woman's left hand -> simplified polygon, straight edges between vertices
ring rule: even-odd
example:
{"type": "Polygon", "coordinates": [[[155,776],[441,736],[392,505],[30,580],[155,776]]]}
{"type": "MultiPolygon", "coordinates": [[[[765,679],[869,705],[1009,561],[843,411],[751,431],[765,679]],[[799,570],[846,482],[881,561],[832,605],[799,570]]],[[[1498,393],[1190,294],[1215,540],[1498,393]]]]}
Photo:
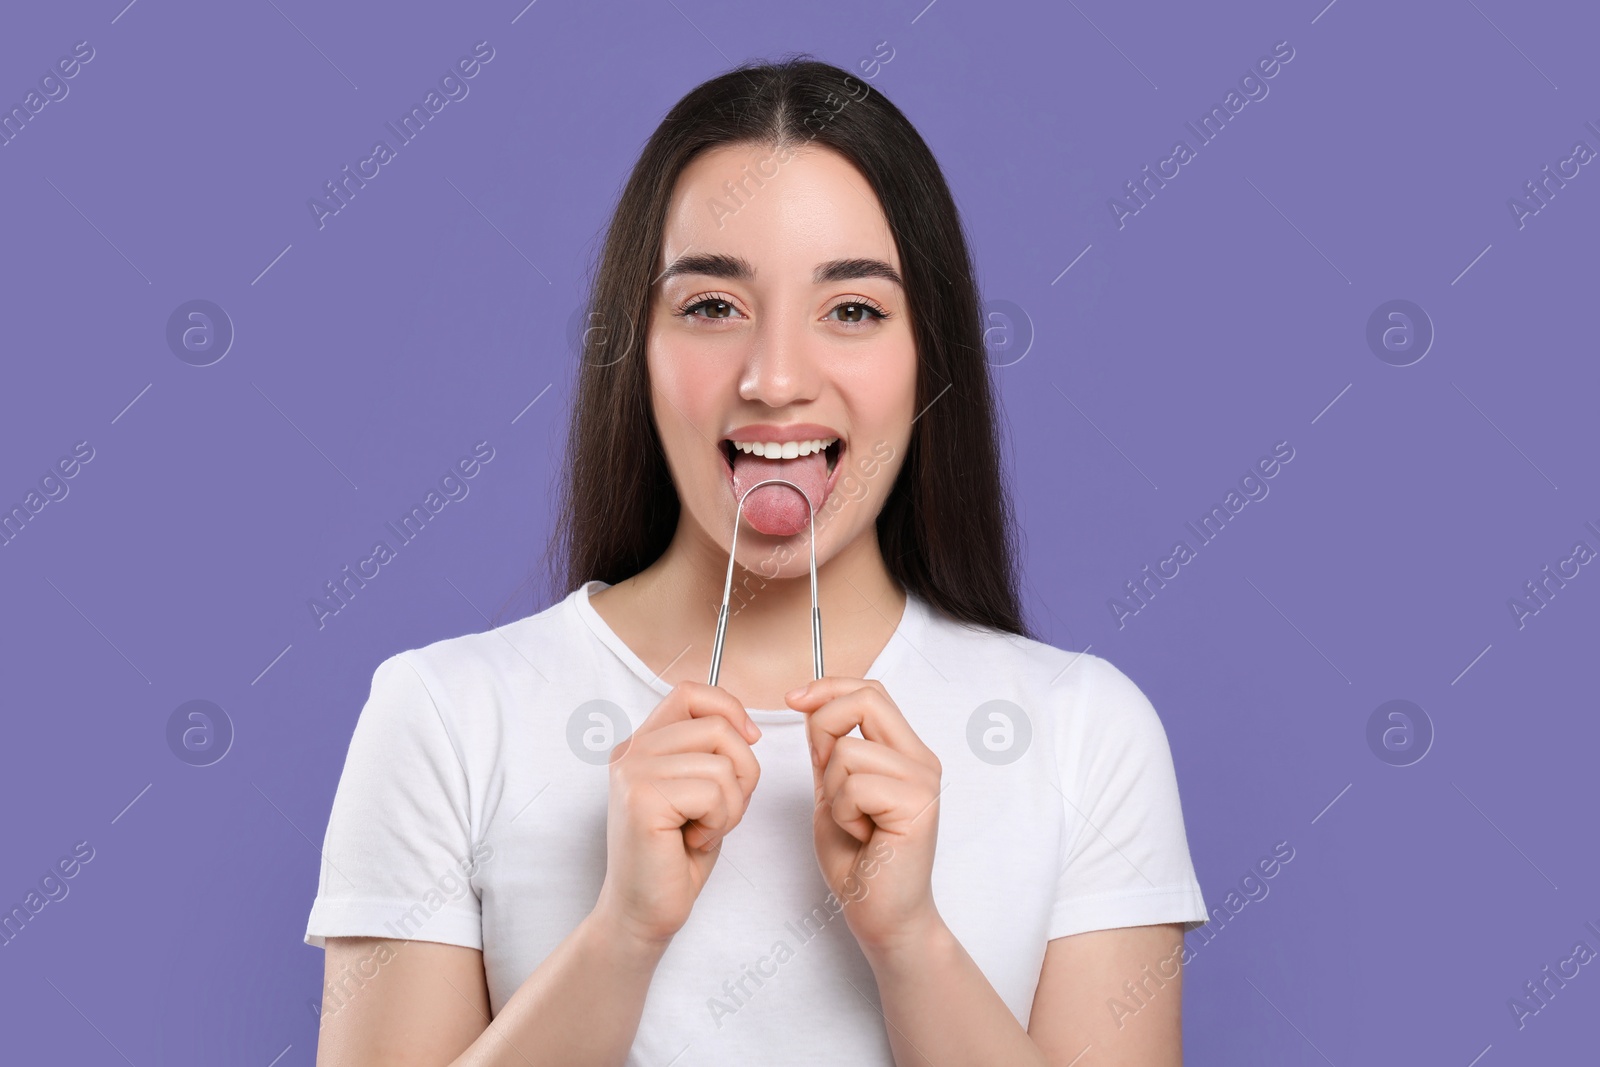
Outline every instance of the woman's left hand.
{"type": "Polygon", "coordinates": [[[793,691],[785,698],[790,707],[808,714],[806,726],[812,754],[815,789],[814,836],[816,853],[823,878],[841,902],[848,927],[867,954],[887,952],[925,936],[942,922],[932,896],[931,877],[938,827],[938,802],[942,772],[940,761],[914,731],[879,681],[828,676],[793,691]],[[847,736],[858,725],[863,736],[847,736]]]}

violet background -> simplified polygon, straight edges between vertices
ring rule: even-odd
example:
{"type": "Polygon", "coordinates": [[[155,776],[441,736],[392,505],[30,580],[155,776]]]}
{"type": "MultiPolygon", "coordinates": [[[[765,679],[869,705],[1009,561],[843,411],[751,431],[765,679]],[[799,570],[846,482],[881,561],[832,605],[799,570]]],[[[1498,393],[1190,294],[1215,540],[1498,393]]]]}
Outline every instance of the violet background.
{"type": "Polygon", "coordinates": [[[544,607],[523,585],[543,550],[573,373],[570,326],[611,205],[645,137],[682,92],[740,61],[801,50],[860,73],[907,112],[940,159],[969,226],[986,299],[1020,311],[996,320],[994,359],[1027,541],[1028,614],[1047,641],[1110,658],[1151,696],[1171,739],[1196,869],[1211,906],[1284,839],[1296,857],[1196,955],[1185,976],[1186,1047],[1192,1064],[1530,1064],[1593,1060],[1600,979],[1588,966],[1520,1030],[1506,1003],[1600,924],[1600,866],[1594,849],[1595,661],[1600,581],[1587,566],[1520,629],[1507,602],[1580,539],[1600,548],[1593,322],[1600,176],[1590,164],[1519,230],[1506,201],[1600,125],[1594,13],[1576,4],[1240,2],[1218,5],[820,3],[794,7],[713,1],[349,5],[99,0],[0,13],[0,103],[10,108],[80,39],[96,56],[0,155],[6,223],[0,249],[0,504],[9,509],[79,440],[95,459],[0,552],[6,682],[0,904],[9,909],[77,841],[97,855],[0,953],[0,1059],[19,1062],[311,1065],[323,954],[301,943],[336,778],[374,667],[384,656],[544,607]],[[497,451],[469,488],[320,631],[306,604],[481,439],[497,451]],[[319,231],[305,203],[482,39],[496,55],[420,136],[319,231]],[[1296,455],[1215,541],[1120,629],[1106,603],[1282,440],[1296,455]],[[1283,39],[1295,58],[1120,231],[1106,204],[1283,39]],[[202,368],[178,360],[164,338],[169,314],[197,297],[222,306],[237,332],[226,358],[202,368]],[[195,698],[221,705],[237,733],[224,759],[202,768],[176,759],[164,732],[175,707],[195,698]],[[1419,363],[1390,366],[1365,341],[1373,309],[1398,297],[1422,306],[1437,335],[1419,363]],[[1368,746],[1368,718],[1393,698],[1420,705],[1435,735],[1421,761],[1395,767],[1368,746]]]}

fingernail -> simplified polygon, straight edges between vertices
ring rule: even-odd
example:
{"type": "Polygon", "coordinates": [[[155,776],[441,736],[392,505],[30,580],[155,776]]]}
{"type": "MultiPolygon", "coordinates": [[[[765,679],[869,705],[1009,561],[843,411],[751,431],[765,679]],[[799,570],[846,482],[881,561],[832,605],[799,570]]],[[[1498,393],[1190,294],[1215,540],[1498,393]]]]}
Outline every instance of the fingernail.
{"type": "Polygon", "coordinates": [[[754,741],[759,740],[762,735],[762,732],[753,720],[748,722],[749,730],[752,735],[751,740],[754,741]]]}
{"type": "Polygon", "coordinates": [[[799,699],[805,695],[809,688],[809,683],[791,689],[786,695],[786,700],[791,701],[799,699]]]}

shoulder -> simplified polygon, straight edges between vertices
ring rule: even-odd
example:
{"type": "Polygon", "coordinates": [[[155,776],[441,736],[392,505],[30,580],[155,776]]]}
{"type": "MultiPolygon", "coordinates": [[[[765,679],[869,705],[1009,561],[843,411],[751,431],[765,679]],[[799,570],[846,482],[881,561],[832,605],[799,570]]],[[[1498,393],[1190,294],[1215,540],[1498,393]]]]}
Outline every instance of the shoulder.
{"type": "Polygon", "coordinates": [[[1141,687],[1112,661],[1089,650],[1069,651],[1041,640],[960,622],[929,607],[923,656],[959,687],[992,692],[1019,705],[1030,718],[1051,729],[1070,747],[1093,742],[1098,748],[1115,741],[1118,748],[1133,744],[1166,746],[1165,732],[1154,705],[1141,687]]]}
{"type": "Polygon", "coordinates": [[[1140,687],[1112,661],[1089,651],[1067,650],[1037,639],[956,620],[927,605],[927,624],[923,632],[930,659],[959,673],[979,675],[998,681],[1002,678],[1010,680],[1020,690],[1046,696],[1057,706],[1093,703],[1112,714],[1135,716],[1152,709],[1140,687]]]}
{"type": "Polygon", "coordinates": [[[569,597],[519,619],[474,632],[445,637],[391,654],[379,664],[373,677],[392,676],[421,686],[440,708],[510,691],[518,693],[555,677],[560,664],[570,661],[578,636],[569,597]]]}

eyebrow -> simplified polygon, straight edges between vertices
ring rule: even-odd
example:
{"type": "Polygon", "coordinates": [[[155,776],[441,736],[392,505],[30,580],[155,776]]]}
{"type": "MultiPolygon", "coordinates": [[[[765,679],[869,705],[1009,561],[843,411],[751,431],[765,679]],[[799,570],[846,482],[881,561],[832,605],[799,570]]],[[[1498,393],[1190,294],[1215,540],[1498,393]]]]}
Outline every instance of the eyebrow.
{"type": "MultiPolygon", "coordinates": [[[[755,268],[743,257],[719,253],[702,252],[682,255],[669,264],[658,277],[657,281],[664,281],[675,276],[693,274],[749,282],[755,278],[755,268]]],[[[881,260],[869,258],[845,258],[820,263],[813,272],[813,283],[818,284],[863,278],[882,278],[903,289],[904,283],[899,273],[889,264],[881,260]]]]}

